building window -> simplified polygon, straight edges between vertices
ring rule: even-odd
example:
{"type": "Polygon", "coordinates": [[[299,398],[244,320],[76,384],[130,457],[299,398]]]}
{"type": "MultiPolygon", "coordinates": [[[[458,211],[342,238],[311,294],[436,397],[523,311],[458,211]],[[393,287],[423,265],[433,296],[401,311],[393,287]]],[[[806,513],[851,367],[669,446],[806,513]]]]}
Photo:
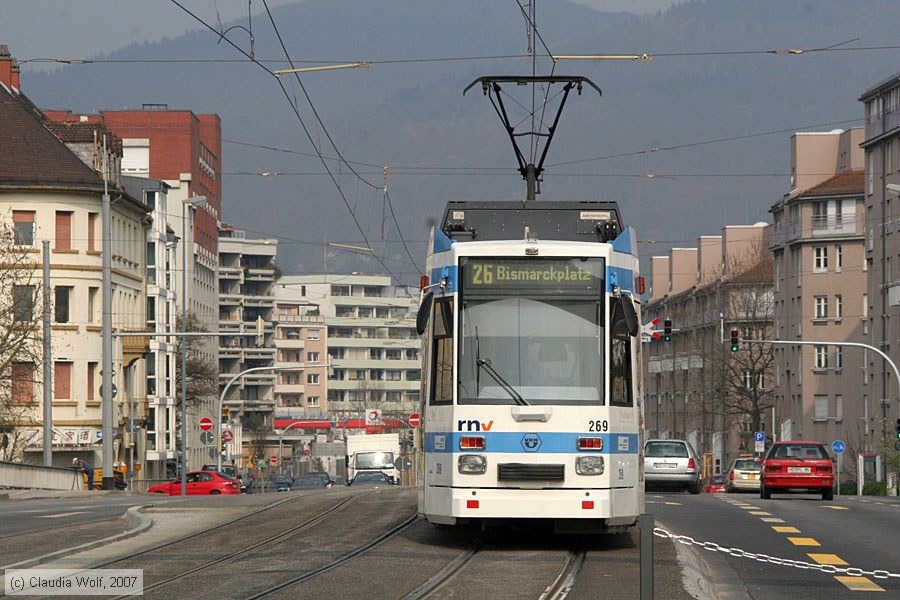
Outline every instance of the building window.
{"type": "Polygon", "coordinates": [[[828,395],[815,395],[814,400],[814,420],[819,421],[827,420],[828,414],[828,395]]]}
{"type": "Polygon", "coordinates": [[[307,331],[307,340],[319,340],[320,338],[320,331],[317,329],[311,329],[307,331]]]}
{"type": "Polygon", "coordinates": [[[842,246],[838,244],[835,248],[835,272],[842,272],[842,246]]]}
{"type": "Polygon", "coordinates": [[[828,316],[828,307],[827,296],[815,296],[815,319],[826,319],[828,316]]]}
{"type": "Polygon", "coordinates": [[[835,420],[839,422],[843,420],[843,396],[839,394],[835,396],[835,420]]]}
{"type": "Polygon", "coordinates": [[[53,400],[66,400],[71,398],[71,386],[72,362],[58,361],[54,363],[53,375],[54,379],[53,384],[53,400]]]}
{"type": "Polygon", "coordinates": [[[316,408],[320,406],[320,397],[318,396],[310,396],[307,400],[307,407],[314,408],[316,408]]]}
{"type": "Polygon", "coordinates": [[[319,374],[309,373],[311,374],[307,374],[307,383],[310,384],[319,384],[319,374]]]}
{"type": "MultiPolygon", "coordinates": [[[[95,374],[97,370],[98,362],[87,362],[87,391],[86,398],[87,402],[96,402],[96,395],[95,374]]],[[[148,363],[148,365],[152,363],[148,363]]]]}
{"type": "Polygon", "coordinates": [[[14,210],[13,213],[15,244],[19,246],[34,246],[35,230],[35,211],[18,211],[14,210]]]}
{"type": "Polygon", "coordinates": [[[17,362],[12,364],[11,369],[11,382],[12,404],[31,404],[34,400],[34,364],[31,362],[17,362]]]}
{"type": "Polygon", "coordinates": [[[813,203],[813,229],[819,229],[827,227],[827,201],[819,201],[813,203]]]}
{"type": "Polygon", "coordinates": [[[401,371],[397,370],[387,370],[385,373],[385,379],[388,381],[401,381],[401,371]]]}
{"type": "Polygon", "coordinates": [[[88,287],[88,319],[90,323],[98,323],[100,316],[99,291],[99,287],[88,287]]]}
{"type": "Polygon", "coordinates": [[[421,370],[416,369],[414,370],[407,370],[407,381],[421,381],[421,370]]]}
{"type": "Polygon", "coordinates": [[[73,288],[68,286],[56,286],[54,289],[54,321],[57,323],[69,323],[71,319],[70,310],[70,301],[73,288]]]}
{"type": "Polygon", "coordinates": [[[814,272],[819,273],[827,272],[827,247],[823,246],[814,247],[814,272]]]}
{"type": "Polygon", "coordinates": [[[828,361],[827,346],[815,346],[815,369],[828,369],[828,361]]]}
{"type": "Polygon", "coordinates": [[[35,299],[35,286],[31,285],[13,285],[13,312],[14,320],[18,322],[31,322],[33,318],[35,299]]]}
{"type": "Polygon", "coordinates": [[[319,360],[319,352],[308,352],[307,355],[307,362],[318,362],[319,360]]]}
{"type": "Polygon", "coordinates": [[[70,211],[56,211],[55,230],[55,248],[58,250],[72,250],[72,219],[73,213],[70,211]]]}
{"type": "Polygon", "coordinates": [[[842,354],[843,354],[841,346],[836,346],[835,355],[835,369],[842,369],[842,354]]]}
{"type": "Polygon", "coordinates": [[[840,320],[843,316],[842,299],[842,295],[835,295],[835,318],[840,320]]]}
{"type": "Polygon", "coordinates": [[[96,238],[97,224],[99,215],[92,212],[88,214],[88,227],[87,252],[93,252],[97,251],[95,239],[96,238]]]}

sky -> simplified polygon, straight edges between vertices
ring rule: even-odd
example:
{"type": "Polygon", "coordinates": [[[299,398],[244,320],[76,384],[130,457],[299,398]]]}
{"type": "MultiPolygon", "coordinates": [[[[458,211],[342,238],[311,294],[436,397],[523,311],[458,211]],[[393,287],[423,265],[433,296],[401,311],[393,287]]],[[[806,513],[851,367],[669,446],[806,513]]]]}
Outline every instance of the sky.
{"type": "MultiPolygon", "coordinates": [[[[13,56],[19,59],[24,71],[32,69],[54,69],[54,63],[24,61],[42,58],[83,58],[117,50],[133,43],[155,42],[167,37],[173,38],[196,27],[196,22],[169,0],[2,0],[2,17],[0,21],[0,44],[7,44],[13,56]]],[[[242,0],[178,0],[182,5],[211,23],[216,22],[216,13],[224,23],[246,16],[249,2],[242,0]]],[[[596,9],[614,12],[624,11],[639,14],[653,13],[684,0],[575,0],[596,9]]],[[[249,6],[254,14],[264,11],[262,0],[253,0],[249,6]]],[[[270,8],[293,3],[299,0],[267,0],[270,8]]],[[[539,2],[537,10],[543,9],[539,2]]]]}

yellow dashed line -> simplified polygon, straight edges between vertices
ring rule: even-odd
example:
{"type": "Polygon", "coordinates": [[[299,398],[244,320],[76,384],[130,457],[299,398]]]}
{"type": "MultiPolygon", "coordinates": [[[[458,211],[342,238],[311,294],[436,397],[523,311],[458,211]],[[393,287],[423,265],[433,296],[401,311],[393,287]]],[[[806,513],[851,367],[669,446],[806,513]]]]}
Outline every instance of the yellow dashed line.
{"type": "Polygon", "coordinates": [[[812,538],[788,537],[787,539],[797,546],[820,546],[821,544],[812,538]]]}
{"type": "Polygon", "coordinates": [[[809,553],[808,556],[819,564],[834,565],[847,565],[849,564],[835,554],[817,554],[809,553]]]}
{"type": "Polygon", "coordinates": [[[872,581],[865,577],[843,576],[835,576],[836,580],[842,583],[851,590],[856,591],[885,591],[884,589],[872,581]]]}
{"type": "Polygon", "coordinates": [[[772,529],[780,533],[800,533],[800,530],[795,527],[791,526],[772,526],[772,529]]]}
{"type": "Polygon", "coordinates": [[[682,504],[683,503],[668,501],[664,502],[663,503],[663,504],[670,505],[681,506],[682,504]]]}
{"type": "Polygon", "coordinates": [[[782,523],[786,522],[783,519],[775,517],[762,517],[761,521],[769,523],[782,523]]]}
{"type": "Polygon", "coordinates": [[[771,515],[771,513],[764,511],[752,511],[748,514],[756,516],[771,515]]]}
{"type": "Polygon", "coordinates": [[[749,505],[744,505],[740,507],[746,510],[760,510],[760,508],[755,506],[749,505]]]}
{"type": "Polygon", "coordinates": [[[820,508],[824,508],[836,510],[849,510],[849,508],[847,507],[839,506],[829,505],[827,506],[823,506],[820,508]]]}

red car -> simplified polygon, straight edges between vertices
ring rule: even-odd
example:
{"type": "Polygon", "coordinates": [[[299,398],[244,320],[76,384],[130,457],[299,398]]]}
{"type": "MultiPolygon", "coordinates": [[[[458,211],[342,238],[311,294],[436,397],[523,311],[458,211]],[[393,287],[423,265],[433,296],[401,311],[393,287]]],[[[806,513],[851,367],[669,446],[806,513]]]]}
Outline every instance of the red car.
{"type": "Polygon", "coordinates": [[[791,441],[787,442],[776,442],[770,447],[762,464],[762,475],[760,483],[760,498],[769,499],[772,493],[783,493],[797,491],[821,493],[823,500],[833,500],[834,466],[823,444],[816,442],[791,441]]]}
{"type": "MultiPolygon", "coordinates": [[[[240,494],[240,487],[237,481],[216,471],[199,471],[186,474],[186,495],[208,495],[231,494],[240,494]]],[[[173,495],[181,495],[181,481],[180,477],[170,482],[154,486],[148,489],[148,493],[155,493],[173,495]]]]}
{"type": "Polygon", "coordinates": [[[724,474],[717,474],[706,478],[704,482],[704,493],[724,493],[726,485],[726,478],[724,474]]]}

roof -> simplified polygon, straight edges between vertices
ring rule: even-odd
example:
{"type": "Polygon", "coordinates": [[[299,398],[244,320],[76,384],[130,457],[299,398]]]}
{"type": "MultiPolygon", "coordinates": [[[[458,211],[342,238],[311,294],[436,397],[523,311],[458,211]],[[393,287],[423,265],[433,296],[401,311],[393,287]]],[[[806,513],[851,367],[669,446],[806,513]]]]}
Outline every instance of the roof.
{"type": "Polygon", "coordinates": [[[774,259],[769,258],[730,278],[727,283],[733,285],[760,283],[765,283],[772,284],[774,280],[774,259]]]}
{"type": "Polygon", "coordinates": [[[103,181],[99,174],[82,162],[47,126],[48,122],[41,111],[23,95],[0,84],[0,189],[75,189],[94,192],[103,192],[103,181]]]}
{"type": "Polygon", "coordinates": [[[864,170],[860,169],[851,169],[834,176],[815,186],[806,190],[798,196],[799,198],[820,197],[845,196],[850,195],[862,195],[864,192],[864,170]]]}

